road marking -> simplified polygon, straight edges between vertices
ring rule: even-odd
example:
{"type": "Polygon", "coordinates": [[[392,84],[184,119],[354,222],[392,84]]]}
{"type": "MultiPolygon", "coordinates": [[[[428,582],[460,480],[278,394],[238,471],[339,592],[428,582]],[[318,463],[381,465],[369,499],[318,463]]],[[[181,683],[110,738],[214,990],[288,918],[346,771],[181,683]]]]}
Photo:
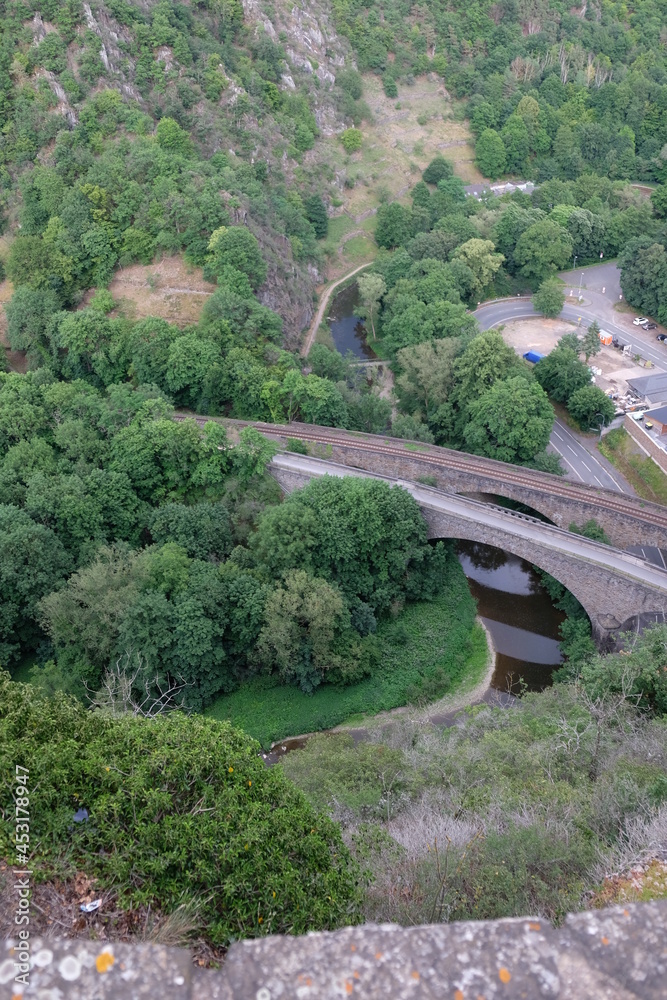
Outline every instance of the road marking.
{"type": "Polygon", "coordinates": [[[604,488],[604,486],[603,484],[597,476],[594,476],[595,479],[600,486],[604,488]]]}
{"type": "Polygon", "coordinates": [[[586,463],[582,460],[581,463],[586,470],[590,473],[591,473],[591,470],[586,463]]]}
{"type": "Polygon", "coordinates": [[[553,435],[558,438],[558,440],[562,441],[563,439],[559,433],[555,430],[553,430],[553,435]]]}
{"type": "Polygon", "coordinates": [[[572,453],[577,457],[577,453],[575,449],[570,445],[568,444],[567,446],[572,453]]]}
{"type": "Polygon", "coordinates": [[[578,471],[565,457],[562,452],[557,449],[555,445],[552,444],[552,446],[556,452],[560,455],[563,460],[572,470],[579,478],[583,482],[584,482],[583,478],[578,471]]]}

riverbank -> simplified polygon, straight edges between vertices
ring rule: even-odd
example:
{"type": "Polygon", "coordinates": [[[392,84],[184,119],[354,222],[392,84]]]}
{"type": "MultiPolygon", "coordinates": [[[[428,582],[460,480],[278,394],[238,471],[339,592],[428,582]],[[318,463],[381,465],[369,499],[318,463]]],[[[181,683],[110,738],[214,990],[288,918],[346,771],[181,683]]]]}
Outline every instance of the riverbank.
{"type": "Polygon", "coordinates": [[[234,692],[217,699],[206,713],[220,720],[227,719],[256,738],[266,747],[276,741],[343,725],[350,726],[366,725],[381,713],[401,707],[406,711],[421,714],[432,704],[440,704],[443,698],[464,696],[481,684],[488,672],[490,655],[486,631],[477,619],[477,608],[458,560],[451,560],[439,595],[434,600],[411,603],[395,618],[381,621],[376,634],[378,662],[372,676],[347,687],[323,685],[309,696],[293,686],[279,685],[273,677],[254,678],[234,692]]]}

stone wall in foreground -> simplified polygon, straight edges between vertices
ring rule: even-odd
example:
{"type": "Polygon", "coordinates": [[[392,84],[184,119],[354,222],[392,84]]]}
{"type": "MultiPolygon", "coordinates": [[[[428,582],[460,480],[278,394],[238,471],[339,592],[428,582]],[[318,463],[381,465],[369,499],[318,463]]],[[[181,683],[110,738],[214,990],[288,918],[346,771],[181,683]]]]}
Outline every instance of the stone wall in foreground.
{"type": "Polygon", "coordinates": [[[325,1000],[505,1000],[663,1000],[667,995],[667,900],[569,915],[559,930],[538,919],[527,918],[403,928],[393,925],[368,925],[292,938],[276,936],[233,944],[222,970],[195,969],[188,951],[152,945],[104,945],[85,940],[34,940],[28,987],[22,990],[14,981],[14,961],[17,956],[10,943],[0,957],[0,1000],[22,997],[51,1000],[325,1000]]]}

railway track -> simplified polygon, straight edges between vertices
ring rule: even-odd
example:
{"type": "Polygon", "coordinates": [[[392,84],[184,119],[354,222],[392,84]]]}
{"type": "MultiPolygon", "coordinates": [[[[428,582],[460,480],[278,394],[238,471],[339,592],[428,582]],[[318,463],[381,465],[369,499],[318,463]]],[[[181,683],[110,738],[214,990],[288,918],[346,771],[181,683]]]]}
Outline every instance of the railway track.
{"type": "MultiPolygon", "coordinates": [[[[524,488],[544,490],[547,485],[550,492],[565,499],[590,502],[594,499],[598,506],[637,518],[667,530],[667,508],[644,507],[617,493],[585,484],[580,485],[567,483],[547,474],[529,473],[518,467],[442,449],[433,452],[430,446],[424,446],[424,451],[406,453],[406,448],[368,441],[362,438],[344,436],[339,433],[304,430],[302,426],[296,427],[249,421],[245,424],[273,437],[287,437],[319,444],[344,447],[353,447],[363,451],[382,454],[403,459],[407,457],[420,458],[434,465],[467,473],[476,473],[491,479],[498,479],[524,488]],[[546,484],[542,476],[548,477],[546,484]]],[[[210,418],[194,417],[199,426],[203,426],[210,418]]],[[[189,418],[187,414],[177,414],[174,418],[180,421],[189,418]]]]}

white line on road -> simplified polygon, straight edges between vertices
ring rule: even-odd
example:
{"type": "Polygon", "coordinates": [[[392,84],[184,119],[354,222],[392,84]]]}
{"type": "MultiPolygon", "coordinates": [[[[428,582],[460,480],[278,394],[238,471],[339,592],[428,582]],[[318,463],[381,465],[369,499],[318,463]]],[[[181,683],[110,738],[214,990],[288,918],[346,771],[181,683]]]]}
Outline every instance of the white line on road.
{"type": "Polygon", "coordinates": [[[563,439],[559,433],[555,430],[553,430],[553,435],[560,441],[564,440],[563,439]]]}
{"type": "Polygon", "coordinates": [[[560,452],[552,442],[552,446],[554,449],[560,456],[563,460],[579,478],[583,482],[584,482],[583,478],[578,471],[565,457],[562,452],[560,452]]]}
{"type": "Polygon", "coordinates": [[[570,451],[577,457],[577,453],[575,449],[570,445],[568,444],[567,446],[570,451]]]}
{"type": "Polygon", "coordinates": [[[582,460],[581,463],[586,470],[590,473],[591,473],[591,470],[587,464],[582,460]]]}
{"type": "Polygon", "coordinates": [[[603,488],[604,488],[604,486],[603,484],[597,476],[594,476],[595,479],[599,485],[603,488]]]}

